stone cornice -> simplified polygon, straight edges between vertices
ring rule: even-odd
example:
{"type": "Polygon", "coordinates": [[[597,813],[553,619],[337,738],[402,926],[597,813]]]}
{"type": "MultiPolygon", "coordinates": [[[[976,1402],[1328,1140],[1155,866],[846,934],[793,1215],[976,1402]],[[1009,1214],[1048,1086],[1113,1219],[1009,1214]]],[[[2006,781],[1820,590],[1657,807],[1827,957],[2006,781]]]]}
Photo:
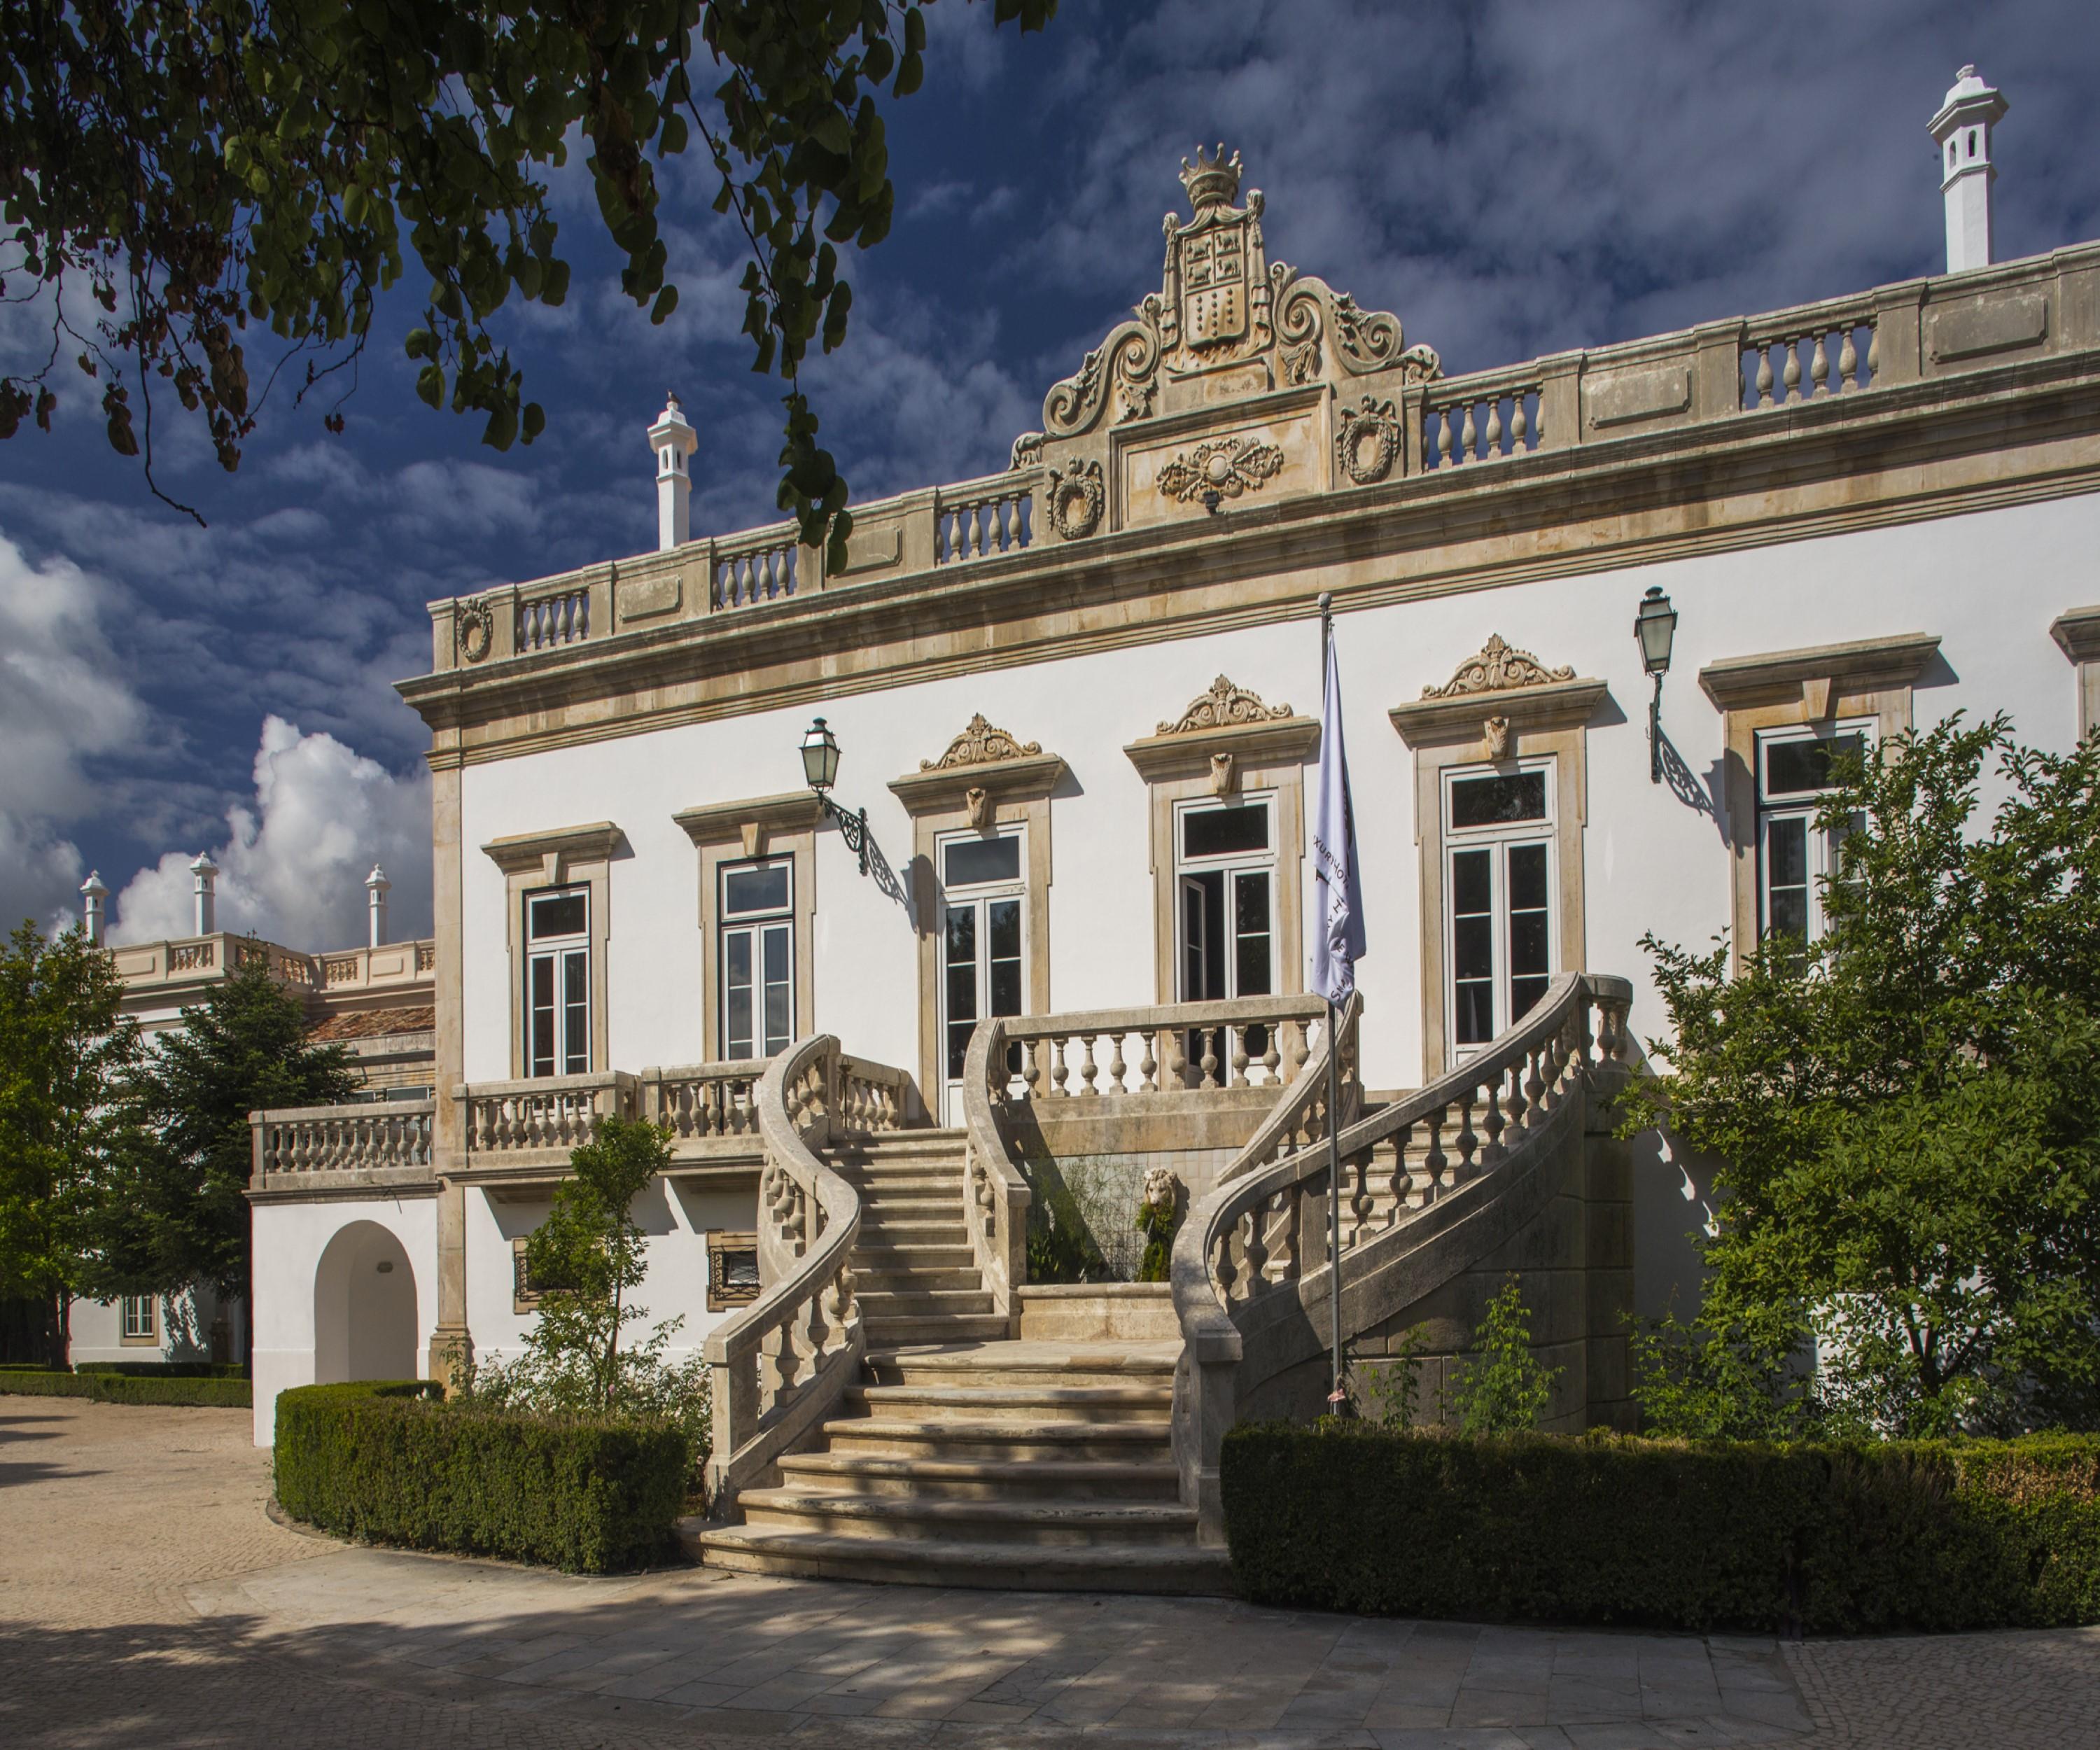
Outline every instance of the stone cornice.
{"type": "Polygon", "coordinates": [[[2077,663],[2100,660],[2100,605],[2070,610],[2060,615],[2050,628],[2052,637],[2069,659],[2077,663]]]}
{"type": "Polygon", "coordinates": [[[765,835],[814,830],[823,815],[822,800],[813,791],[808,790],[702,805],[681,811],[672,818],[697,847],[735,841],[746,835],[748,828],[765,835]]]}
{"type": "Polygon", "coordinates": [[[599,822],[545,831],[510,835],[489,841],[481,849],[507,875],[543,872],[549,881],[561,882],[571,864],[608,861],[622,841],[621,830],[611,822],[599,822]]]}
{"type": "Polygon", "coordinates": [[[1827,710],[1829,695],[1838,692],[1861,693],[1912,685],[1939,648],[1939,638],[1925,633],[1908,633],[1885,638],[1851,641],[1729,659],[1709,664],[1699,672],[1700,686],[1712,703],[1723,711],[1807,698],[1811,692],[1824,692],[1824,708],[1827,710]]]}
{"type": "Polygon", "coordinates": [[[973,789],[982,790],[994,800],[1030,800],[1048,796],[1065,776],[1067,765],[1061,756],[1049,753],[952,766],[934,766],[891,780],[887,787],[912,817],[950,810],[962,804],[973,789]]]}
{"type": "Polygon", "coordinates": [[[451,765],[1003,666],[1312,615],[1319,588],[1330,588],[1343,611],[2100,490],[2100,406],[2091,392],[2100,356],[2082,352],[1657,431],[1585,443],[1332,494],[1245,505],[1217,518],[1032,547],[972,562],[965,579],[950,568],[766,602],[730,614],[405,681],[400,690],[437,732],[432,764],[451,765]]]}
{"type": "Polygon", "coordinates": [[[1389,707],[1388,717],[1409,747],[1480,739],[1488,720],[1500,718],[1518,731],[1579,727],[1587,724],[1608,693],[1608,683],[1599,679],[1573,678],[1506,688],[1428,697],[1389,707]]]}
{"type": "Polygon", "coordinates": [[[1321,726],[1317,718],[1291,716],[1181,731],[1144,738],[1126,745],[1124,752],[1146,782],[1198,774],[1209,769],[1214,756],[1229,755],[1240,769],[1301,765],[1311,760],[1317,748],[1321,726]]]}

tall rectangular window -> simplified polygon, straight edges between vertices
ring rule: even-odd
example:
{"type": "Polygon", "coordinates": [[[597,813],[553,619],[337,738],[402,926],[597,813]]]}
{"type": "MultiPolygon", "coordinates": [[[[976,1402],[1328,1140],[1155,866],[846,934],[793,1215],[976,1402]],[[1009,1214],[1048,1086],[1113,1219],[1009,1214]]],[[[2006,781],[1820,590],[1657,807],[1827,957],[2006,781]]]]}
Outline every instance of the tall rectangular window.
{"type": "Polygon", "coordinates": [[[1549,760],[1485,769],[1459,767],[1446,773],[1444,782],[1447,963],[1449,972],[1450,1039],[1460,1054],[1488,1043],[1524,1017],[1543,995],[1551,976],[1555,953],[1553,762],[1549,760]]]}
{"type": "Polygon", "coordinates": [[[533,1078],[585,1073],[590,1068],[591,1038],[589,891],[580,887],[532,893],[525,896],[527,1073],[533,1078]]]}
{"type": "Polygon", "coordinates": [[[128,1340],[153,1340],[157,1335],[157,1316],[155,1298],[151,1296],[125,1296],[121,1298],[121,1328],[122,1338],[128,1340]]]}
{"type": "Polygon", "coordinates": [[[1842,756],[1861,755],[1869,746],[1873,724],[1864,721],[1836,724],[1827,734],[1810,725],[1762,732],[1757,738],[1759,931],[1760,939],[1785,936],[1805,945],[1818,940],[1824,930],[1823,886],[1836,870],[1838,843],[1842,834],[1815,829],[1815,819],[1833,785],[1833,767],[1842,756]]]}
{"type": "Polygon", "coordinates": [[[794,872],[791,857],[723,866],[719,871],[721,1036],[725,1058],[737,1060],[769,1057],[785,1049],[795,1037],[795,932],[792,912],[794,872]]]}
{"type": "Polygon", "coordinates": [[[1271,994],[1276,990],[1274,798],[1262,796],[1218,804],[1192,804],[1180,808],[1176,818],[1180,999],[1195,1002],[1271,994]]]}
{"type": "MultiPolygon", "coordinates": [[[[1018,1016],[1026,1012],[1025,922],[1026,901],[1025,828],[1014,827],[986,835],[975,832],[947,836],[937,841],[942,915],[941,1028],[944,1096],[951,1116],[958,1110],[959,1091],[972,1035],[980,1018],[1018,1016]]],[[[1018,1046],[1009,1051],[1009,1068],[1018,1069],[1018,1046]]]]}

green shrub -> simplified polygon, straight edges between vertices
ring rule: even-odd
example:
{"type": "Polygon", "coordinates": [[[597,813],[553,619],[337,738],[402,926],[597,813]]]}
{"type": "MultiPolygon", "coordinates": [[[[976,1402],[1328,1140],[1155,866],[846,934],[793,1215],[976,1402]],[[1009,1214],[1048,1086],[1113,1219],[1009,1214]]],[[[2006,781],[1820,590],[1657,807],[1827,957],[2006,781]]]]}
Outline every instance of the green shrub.
{"type": "Polygon", "coordinates": [[[2061,1625],[2100,1621],[2100,1438],[2038,1435],[2008,1442],[1902,1442],[1788,1446],[1745,1442],[1680,1443],[1611,1435],[1467,1437],[1330,1422],[1242,1426],[1226,1437],[1220,1483],[1238,1589],[1251,1601],[1376,1614],[1828,1633],[2061,1625]]]}
{"type": "Polygon", "coordinates": [[[430,1382],[318,1386],[285,1391],[276,1400],[275,1492],[285,1512],[338,1534],[381,1542],[552,1564],[572,1571],[604,1572],[642,1565],[667,1551],[684,1499],[690,1449],[684,1433],[668,1424],[583,1416],[532,1416],[430,1400],[430,1382]]]}
{"type": "Polygon", "coordinates": [[[227,1408],[252,1408],[252,1387],[245,1378],[139,1376],[85,1369],[76,1373],[51,1372],[0,1372],[0,1394],[77,1398],[100,1402],[227,1408]]]}
{"type": "Polygon", "coordinates": [[[248,1379],[249,1374],[245,1364],[215,1362],[156,1360],[77,1363],[73,1369],[77,1374],[97,1373],[141,1378],[183,1378],[248,1379]]]}

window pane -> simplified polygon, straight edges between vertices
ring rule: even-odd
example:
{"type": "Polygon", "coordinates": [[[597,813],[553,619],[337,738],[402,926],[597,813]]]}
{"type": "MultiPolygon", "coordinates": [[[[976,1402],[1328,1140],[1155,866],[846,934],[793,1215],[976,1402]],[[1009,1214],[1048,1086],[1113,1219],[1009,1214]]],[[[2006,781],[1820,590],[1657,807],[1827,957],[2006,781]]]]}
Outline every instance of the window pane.
{"type": "Polygon", "coordinates": [[[1182,816],[1184,856],[1191,858],[1259,851],[1268,846],[1268,809],[1265,804],[1243,804],[1236,806],[1189,811],[1182,816]]]}
{"type": "Polygon", "coordinates": [[[974,1025],[973,1021],[951,1021],[947,1029],[946,1078],[951,1080],[961,1078],[966,1067],[968,1047],[974,1025]]]}
{"type": "Polygon", "coordinates": [[[563,956],[565,1013],[563,1047],[564,1073],[578,1074],[588,1072],[589,1043],[588,993],[588,956],[581,951],[571,951],[563,956]]]}
{"type": "Polygon", "coordinates": [[[748,866],[726,870],[723,875],[722,912],[726,916],[783,910],[788,906],[790,894],[790,866],[785,862],[761,866],[748,866]]]}
{"type": "Polygon", "coordinates": [[[1512,978],[1543,975],[1549,967],[1547,915],[1543,910],[1512,913],[1510,920],[1510,965],[1512,978]]]}
{"type": "Polygon", "coordinates": [[[1452,906],[1454,915],[1488,913],[1492,909],[1490,861],[1491,853],[1486,850],[1458,853],[1452,857],[1452,906]]]}
{"type": "Polygon", "coordinates": [[[1511,980],[1512,1025],[1524,1018],[1542,998],[1548,986],[1549,980],[1542,977],[1517,977],[1511,980]]]}
{"type": "Polygon", "coordinates": [[[789,932],[784,926],[776,926],[763,932],[764,975],[770,984],[783,982],[788,978],[789,955],[789,932]]]}
{"type": "Polygon", "coordinates": [[[722,1281],[720,1285],[724,1288],[755,1289],[760,1286],[759,1265],[757,1250],[725,1250],[721,1254],[722,1281]]]}
{"type": "Polygon", "coordinates": [[[1861,753],[1864,738],[1856,732],[1833,737],[1776,741],[1766,744],[1766,787],[1767,795],[1815,791],[1829,787],[1831,782],[1830,768],[1835,757],[1861,753]]]}
{"type": "Polygon", "coordinates": [[[963,906],[948,909],[946,915],[946,962],[951,965],[966,963],[974,964],[976,951],[976,911],[974,906],[963,906]]]}
{"type": "Polygon", "coordinates": [[[1459,918],[1454,922],[1454,966],[1455,976],[1462,981],[1492,979],[1493,971],[1493,924],[1490,916],[1484,915],[1459,918]]]}
{"type": "Polygon", "coordinates": [[[1768,884],[1776,890],[1782,887],[1805,887],[1807,879],[1807,821],[1798,818],[1774,820],[1768,823],[1766,843],[1768,884]]]}
{"type": "Polygon", "coordinates": [[[765,989],[765,1055],[770,1056],[785,1049],[790,1040],[790,994],[788,986],[783,983],[769,983],[765,989]]]}
{"type": "Polygon", "coordinates": [[[748,929],[723,933],[723,970],[725,1056],[733,1060],[753,1056],[754,994],[752,989],[753,936],[748,929]]]}
{"type": "Polygon", "coordinates": [[[1270,882],[1265,871],[1238,874],[1234,879],[1235,952],[1236,994],[1242,997],[1269,994],[1273,990],[1270,932],[1270,882]]]}
{"type": "Polygon", "coordinates": [[[1461,981],[1455,985],[1454,1016],[1456,1043],[1461,1046],[1485,1043],[1493,1038],[1492,1011],[1492,985],[1487,981],[1461,981]]]}
{"type": "Polygon", "coordinates": [[[552,1075],[554,1072],[554,969],[553,956],[542,954],[529,961],[528,1075],[536,1077],[552,1075]]]}
{"type": "Polygon", "coordinates": [[[1543,909],[1547,906],[1546,851],[1543,844],[1511,846],[1507,854],[1510,906],[1512,910],[1543,909]]]}
{"type": "Polygon", "coordinates": [[[995,961],[1004,959],[1018,960],[1021,955],[1021,905],[1017,900],[994,901],[986,905],[990,954],[995,961]]]}
{"type": "Polygon", "coordinates": [[[1021,840],[1017,835],[986,839],[960,840],[949,843],[943,848],[943,880],[950,888],[1019,879],[1021,840]]]}
{"type": "Polygon", "coordinates": [[[587,927],[587,896],[583,891],[578,891],[536,898],[529,904],[530,933],[533,941],[582,933],[587,927]]]}
{"type": "Polygon", "coordinates": [[[1452,827],[1467,828],[1546,818],[1546,774],[1542,770],[1458,780],[1451,785],[1452,827]]]}

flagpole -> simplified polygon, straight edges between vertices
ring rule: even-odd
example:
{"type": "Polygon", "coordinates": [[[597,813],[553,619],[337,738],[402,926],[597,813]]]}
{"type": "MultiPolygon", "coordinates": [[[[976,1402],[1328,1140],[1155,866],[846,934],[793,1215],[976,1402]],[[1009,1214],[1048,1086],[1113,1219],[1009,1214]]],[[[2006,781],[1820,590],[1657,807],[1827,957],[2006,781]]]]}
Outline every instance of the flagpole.
{"type": "MultiPolygon", "coordinates": [[[[1342,1413],[1348,1404],[1343,1384],[1343,1333],[1341,1299],[1339,1126],[1340,1114],[1337,1012],[1330,988],[1326,997],[1327,1061],[1327,1109],[1330,1151],[1330,1182],[1329,1194],[1332,1382],[1329,1403],[1330,1413],[1342,1413]]],[[[1323,592],[1319,598],[1322,637],[1323,718],[1331,716],[1333,703],[1326,696],[1331,637],[1331,594],[1323,592]]],[[[1323,725],[1323,733],[1331,735],[1334,730],[1330,722],[1323,725]]]]}

